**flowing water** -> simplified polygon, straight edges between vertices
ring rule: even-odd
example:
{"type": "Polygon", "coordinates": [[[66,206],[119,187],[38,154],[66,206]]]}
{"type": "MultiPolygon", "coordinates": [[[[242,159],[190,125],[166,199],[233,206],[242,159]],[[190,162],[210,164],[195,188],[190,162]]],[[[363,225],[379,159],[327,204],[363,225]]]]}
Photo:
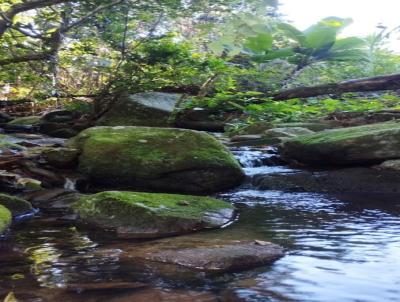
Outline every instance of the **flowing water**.
{"type": "MultiPolygon", "coordinates": [[[[6,240],[0,242],[0,298],[12,290],[21,301],[54,301],[60,299],[67,301],[234,301],[282,301],[359,302],[400,301],[400,201],[397,196],[379,195],[354,195],[332,196],[310,193],[295,193],[275,191],[261,191],[251,186],[249,180],[242,187],[230,192],[221,193],[218,197],[233,202],[239,210],[240,215],[237,221],[224,229],[200,233],[194,236],[265,240],[280,244],[286,248],[288,254],[271,266],[240,273],[221,275],[196,274],[189,276],[156,274],[147,268],[139,267],[127,267],[119,262],[118,253],[95,253],[100,249],[115,240],[100,234],[80,230],[53,214],[38,213],[35,219],[17,225],[6,240]],[[97,287],[81,292],[78,285],[97,283],[97,287]],[[136,284],[147,283],[148,287],[138,289],[136,284]]],[[[241,148],[232,150],[244,167],[249,178],[256,174],[281,173],[296,173],[292,169],[282,166],[269,166],[273,151],[267,149],[256,149],[241,148]]],[[[119,242],[120,248],[133,242],[119,242]]],[[[65,185],[73,186],[72,181],[65,185]]]]}

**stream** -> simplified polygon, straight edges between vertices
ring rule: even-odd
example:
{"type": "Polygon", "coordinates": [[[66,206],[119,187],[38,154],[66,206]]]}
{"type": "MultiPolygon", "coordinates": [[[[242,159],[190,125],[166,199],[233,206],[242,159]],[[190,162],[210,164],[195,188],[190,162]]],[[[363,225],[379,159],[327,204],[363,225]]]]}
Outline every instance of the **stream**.
{"type": "MultiPolygon", "coordinates": [[[[248,179],[240,188],[215,195],[236,205],[240,214],[236,222],[223,229],[197,233],[192,235],[208,238],[258,239],[277,243],[285,247],[287,255],[272,265],[240,273],[221,275],[209,275],[201,273],[168,275],[156,274],[142,266],[132,267],[120,264],[117,253],[96,253],[99,249],[109,246],[117,240],[96,232],[78,229],[67,220],[60,219],[60,213],[37,213],[34,219],[21,222],[14,226],[8,238],[0,242],[0,297],[12,291],[20,301],[53,301],[60,299],[66,301],[188,301],[193,302],[208,301],[280,301],[359,302],[400,301],[400,203],[396,196],[363,194],[335,196],[322,194],[258,190],[251,185],[250,178],[257,174],[280,173],[297,173],[289,167],[270,165],[268,160],[274,155],[271,149],[239,147],[231,150],[245,168],[248,179]]],[[[74,189],[74,180],[67,180],[66,187],[74,189]]],[[[134,244],[128,241],[124,242],[119,241],[119,246],[134,244]]]]}

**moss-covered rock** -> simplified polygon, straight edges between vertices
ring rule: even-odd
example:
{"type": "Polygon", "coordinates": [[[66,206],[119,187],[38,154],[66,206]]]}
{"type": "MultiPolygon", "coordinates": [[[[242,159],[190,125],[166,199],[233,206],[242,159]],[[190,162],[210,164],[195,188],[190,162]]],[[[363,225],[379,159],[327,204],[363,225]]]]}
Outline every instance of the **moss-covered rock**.
{"type": "Polygon", "coordinates": [[[310,135],[300,136],[284,143],[282,147],[282,153],[284,157],[306,163],[323,165],[336,164],[340,164],[344,165],[349,164],[378,163],[390,159],[400,158],[400,122],[387,122],[368,125],[338,129],[328,130],[310,135]]]}
{"type": "Polygon", "coordinates": [[[22,117],[13,119],[13,120],[8,123],[10,125],[27,125],[25,126],[34,125],[38,125],[42,123],[42,120],[40,116],[28,116],[26,117],[22,117]]]}
{"type": "Polygon", "coordinates": [[[82,197],[75,203],[74,208],[82,220],[91,224],[102,228],[115,230],[120,237],[139,238],[150,238],[167,236],[186,233],[201,229],[218,227],[227,223],[233,218],[234,209],[229,203],[211,198],[186,195],[112,191],[108,191],[82,197]]]}
{"type": "Polygon", "coordinates": [[[0,235],[8,228],[11,223],[12,217],[10,211],[6,208],[4,206],[0,205],[0,235]]]}
{"type": "Polygon", "coordinates": [[[265,143],[268,144],[278,144],[286,140],[287,139],[296,137],[302,135],[313,134],[314,132],[308,129],[299,127],[290,127],[286,128],[274,128],[267,130],[262,134],[262,138],[265,143]]]}
{"type": "Polygon", "coordinates": [[[165,127],[169,125],[168,121],[177,103],[181,99],[182,95],[178,94],[154,92],[147,92],[131,95],[121,95],[114,101],[111,107],[96,123],[96,125],[107,126],[140,126],[165,127]]]}
{"type": "Polygon", "coordinates": [[[69,146],[76,148],[80,151],[79,162],[79,171],[85,174],[93,184],[105,187],[120,188],[142,188],[175,192],[212,192],[228,189],[240,184],[244,177],[243,172],[239,164],[228,150],[212,136],[206,133],[190,130],[166,128],[134,127],[93,127],[82,132],[77,136],[69,141],[69,146]]]}
{"type": "Polygon", "coordinates": [[[254,123],[246,126],[237,131],[232,133],[232,135],[238,134],[242,135],[246,135],[261,134],[268,130],[275,128],[304,128],[313,131],[317,132],[341,126],[333,121],[321,121],[319,122],[308,122],[286,123],[260,122],[254,123]]]}
{"type": "Polygon", "coordinates": [[[27,201],[21,198],[20,198],[6,194],[0,193],[0,205],[5,207],[11,212],[13,216],[17,216],[27,214],[33,211],[32,205],[27,201]]]}

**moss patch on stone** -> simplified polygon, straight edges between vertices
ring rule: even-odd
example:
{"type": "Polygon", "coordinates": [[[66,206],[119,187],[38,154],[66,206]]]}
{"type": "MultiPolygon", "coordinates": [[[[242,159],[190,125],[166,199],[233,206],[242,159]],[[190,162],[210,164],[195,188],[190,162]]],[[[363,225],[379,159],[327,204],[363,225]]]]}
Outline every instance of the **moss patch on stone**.
{"type": "Polygon", "coordinates": [[[388,159],[400,158],[400,123],[396,122],[385,122],[360,126],[329,130],[310,135],[300,136],[285,142],[282,147],[283,155],[288,158],[292,158],[307,163],[332,164],[345,164],[374,163],[388,159]]]}
{"type": "MultiPolygon", "coordinates": [[[[231,183],[230,186],[238,184],[244,176],[240,166],[232,154],[213,137],[206,133],[190,130],[166,128],[134,127],[94,127],[84,131],[70,141],[68,145],[79,150],[81,154],[79,158],[79,170],[95,180],[101,180],[105,183],[117,180],[122,184],[148,183],[152,180],[159,182],[167,179],[176,178],[172,181],[171,188],[176,182],[180,174],[200,172],[190,177],[195,179],[188,179],[180,178],[179,181],[183,181],[182,190],[186,183],[190,182],[200,187],[213,185],[206,182],[231,183]],[[216,180],[214,175],[222,175],[216,180]],[[231,179],[226,178],[230,175],[231,179]]],[[[221,187],[226,188],[226,184],[221,187]]]]}
{"type": "Polygon", "coordinates": [[[32,205],[27,201],[23,199],[13,196],[6,194],[0,193],[0,205],[4,206],[5,207],[9,210],[10,210],[13,216],[17,216],[29,213],[33,211],[32,205]]]}
{"type": "Polygon", "coordinates": [[[4,231],[8,228],[11,223],[12,217],[10,211],[6,208],[4,206],[0,205],[0,234],[4,233],[4,231]]]}
{"type": "Polygon", "coordinates": [[[40,116],[26,116],[28,117],[24,117],[16,118],[8,123],[10,125],[37,125],[41,124],[42,120],[40,116]]]}
{"type": "Polygon", "coordinates": [[[159,237],[189,232],[195,230],[210,227],[216,227],[227,223],[232,217],[234,208],[229,203],[212,198],[186,195],[117,191],[108,191],[82,197],[74,205],[75,210],[83,220],[106,229],[110,228],[115,230],[119,233],[130,234],[127,236],[140,238],[147,237],[159,237]]]}

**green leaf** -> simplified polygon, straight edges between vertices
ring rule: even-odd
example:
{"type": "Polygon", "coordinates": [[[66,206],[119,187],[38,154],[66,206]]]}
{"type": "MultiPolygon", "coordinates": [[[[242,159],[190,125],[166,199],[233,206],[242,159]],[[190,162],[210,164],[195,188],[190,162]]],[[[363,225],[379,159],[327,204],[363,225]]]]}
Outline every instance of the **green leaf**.
{"type": "Polygon", "coordinates": [[[252,60],[256,62],[264,62],[276,59],[285,58],[287,58],[295,55],[295,52],[290,48],[281,48],[283,49],[273,50],[263,55],[256,55],[252,56],[252,60]]]}
{"type": "Polygon", "coordinates": [[[290,39],[294,40],[300,44],[303,45],[305,41],[305,35],[301,31],[297,29],[293,26],[287,23],[279,23],[277,26],[277,28],[283,31],[286,36],[290,39]]]}
{"type": "Polygon", "coordinates": [[[256,53],[259,53],[268,51],[272,49],[273,38],[271,34],[267,33],[261,33],[256,36],[247,38],[245,44],[244,42],[244,47],[256,53]]]}

